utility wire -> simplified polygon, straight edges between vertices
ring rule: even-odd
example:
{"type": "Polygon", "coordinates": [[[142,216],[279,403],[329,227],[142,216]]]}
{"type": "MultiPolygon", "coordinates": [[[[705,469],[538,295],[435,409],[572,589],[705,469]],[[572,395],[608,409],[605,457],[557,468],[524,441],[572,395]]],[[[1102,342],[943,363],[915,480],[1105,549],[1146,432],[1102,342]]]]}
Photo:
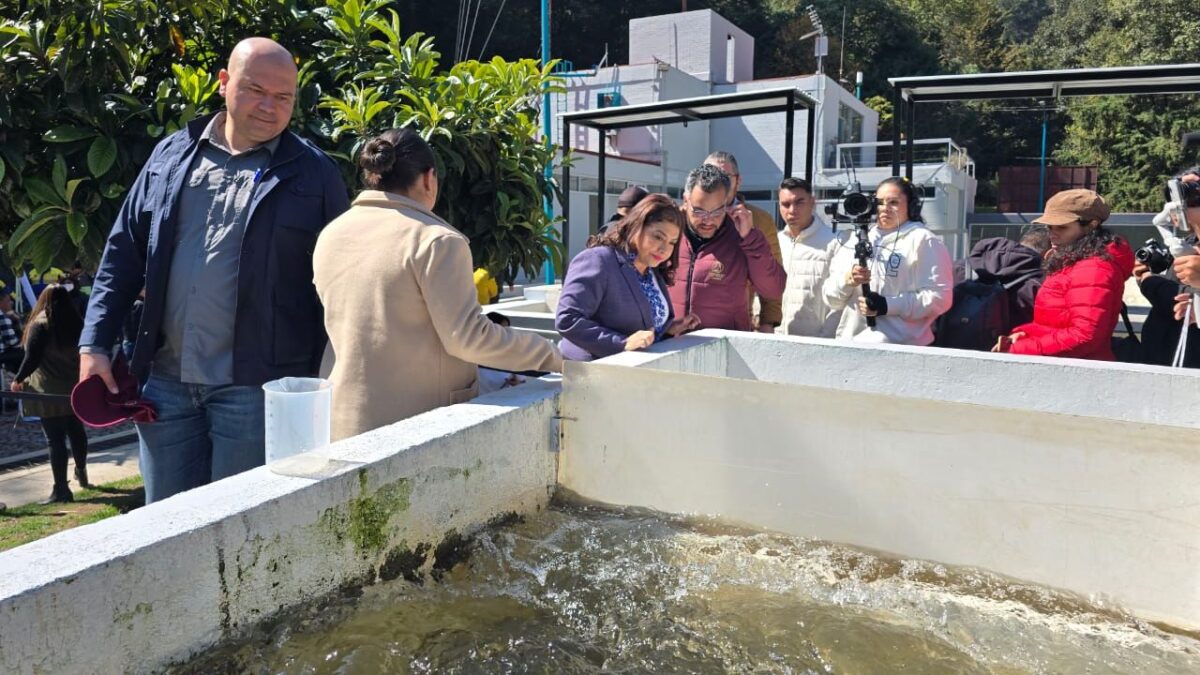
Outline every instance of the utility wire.
{"type": "Polygon", "coordinates": [[[490,30],[481,49],[479,59],[482,61],[484,53],[486,52],[486,48],[495,29],[499,19],[504,9],[507,0],[502,0],[490,30]]]}
{"type": "Polygon", "coordinates": [[[470,47],[475,33],[477,21],[482,5],[483,0],[476,0],[476,9],[474,17],[471,23],[470,33],[469,34],[464,52],[464,58],[469,58],[470,47]]]}
{"type": "Polygon", "coordinates": [[[464,17],[464,3],[466,8],[465,12],[469,12],[469,8],[470,0],[459,0],[459,13],[456,28],[456,38],[454,60],[456,62],[460,60],[463,40],[465,34],[464,30],[465,24],[464,17]]]}

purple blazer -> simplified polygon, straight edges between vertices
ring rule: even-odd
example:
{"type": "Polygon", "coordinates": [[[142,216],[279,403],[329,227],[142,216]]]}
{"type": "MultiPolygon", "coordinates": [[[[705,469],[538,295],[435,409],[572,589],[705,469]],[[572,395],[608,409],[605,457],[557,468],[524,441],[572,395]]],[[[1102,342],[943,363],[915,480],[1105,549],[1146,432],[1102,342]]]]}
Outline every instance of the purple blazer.
{"type": "MultiPolygon", "coordinates": [[[[562,337],[559,347],[565,359],[586,361],[623,352],[626,338],[636,331],[654,329],[652,310],[641,288],[638,275],[632,264],[616,249],[606,246],[597,246],[584,250],[573,259],[567,273],[558,305],[555,326],[562,337]]],[[[669,296],[661,275],[655,270],[655,278],[666,299],[668,310],[668,326],[673,318],[669,296]]]]}

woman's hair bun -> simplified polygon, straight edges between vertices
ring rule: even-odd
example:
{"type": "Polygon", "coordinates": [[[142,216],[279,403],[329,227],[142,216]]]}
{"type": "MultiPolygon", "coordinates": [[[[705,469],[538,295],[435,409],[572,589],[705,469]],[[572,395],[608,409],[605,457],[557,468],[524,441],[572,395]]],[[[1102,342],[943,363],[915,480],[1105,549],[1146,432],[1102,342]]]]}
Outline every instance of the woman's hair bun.
{"type": "Polygon", "coordinates": [[[388,140],[377,136],[366,143],[360,155],[359,164],[361,168],[368,172],[378,174],[387,174],[395,164],[396,156],[395,146],[388,140]]]}

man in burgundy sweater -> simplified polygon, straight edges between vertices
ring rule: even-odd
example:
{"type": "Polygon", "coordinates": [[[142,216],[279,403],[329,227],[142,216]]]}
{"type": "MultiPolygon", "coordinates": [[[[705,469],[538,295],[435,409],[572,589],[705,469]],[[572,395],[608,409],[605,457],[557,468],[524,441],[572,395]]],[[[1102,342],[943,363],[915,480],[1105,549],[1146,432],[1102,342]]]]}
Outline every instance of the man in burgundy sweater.
{"type": "Polygon", "coordinates": [[[675,316],[684,316],[694,313],[701,319],[701,327],[752,331],[746,288],[747,280],[762,299],[781,299],[786,283],[786,273],[773,256],[768,242],[760,231],[754,228],[751,214],[741,202],[726,207],[731,186],[730,177],[715,165],[703,165],[690,172],[685,183],[683,211],[688,223],[680,243],[679,261],[674,283],[669,289],[675,316]]]}

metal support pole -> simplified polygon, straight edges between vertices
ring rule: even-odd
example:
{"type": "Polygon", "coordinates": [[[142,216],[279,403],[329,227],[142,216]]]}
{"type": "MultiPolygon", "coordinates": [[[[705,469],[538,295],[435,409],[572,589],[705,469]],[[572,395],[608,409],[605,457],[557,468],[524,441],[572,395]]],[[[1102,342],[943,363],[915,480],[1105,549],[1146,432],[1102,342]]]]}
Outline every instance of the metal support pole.
{"type": "MultiPolygon", "coordinates": [[[[793,168],[795,97],[794,93],[789,93],[787,102],[787,106],[785,116],[785,140],[783,170],[783,177],[791,177],[793,168]]],[[[811,146],[811,138],[807,141],[811,146]]]]}
{"type": "Polygon", "coordinates": [[[596,229],[592,229],[589,225],[589,235],[595,233],[604,222],[604,217],[605,201],[607,192],[606,185],[606,130],[602,128],[597,130],[599,135],[598,174],[598,197],[596,209],[596,220],[595,218],[596,229]]]}
{"type": "Polygon", "coordinates": [[[562,182],[560,186],[563,195],[562,208],[562,239],[564,251],[564,257],[562,263],[562,270],[564,279],[569,262],[570,226],[570,198],[571,194],[570,185],[570,167],[566,155],[570,138],[570,123],[563,119],[562,124],[562,151],[563,155],[562,172],[562,182]]]}
{"type": "Polygon", "coordinates": [[[807,140],[806,167],[805,178],[812,186],[814,177],[818,154],[822,150],[817,142],[815,133],[816,125],[816,104],[811,107],[807,108],[807,140]]]}
{"type": "MultiPolygon", "coordinates": [[[[549,0],[541,0],[541,63],[544,69],[551,59],[550,40],[550,17],[549,0]]],[[[552,146],[551,94],[546,86],[542,98],[543,136],[546,147],[552,146]]],[[[547,259],[543,267],[544,284],[550,285],[555,282],[555,270],[548,254],[547,259]]],[[[553,209],[552,196],[546,195],[543,201],[544,212],[548,223],[553,220],[553,209]]],[[[548,187],[553,179],[553,161],[551,160],[544,169],[544,178],[548,187]]],[[[569,200],[569,192],[564,188],[564,202],[569,200]]],[[[562,150],[564,161],[568,146],[564,143],[562,150]]],[[[566,227],[565,221],[563,228],[565,243],[566,227]]],[[[565,202],[563,208],[565,214],[567,210],[565,202]]],[[[564,134],[564,140],[568,137],[564,134]]]]}
{"type": "Polygon", "coordinates": [[[1048,113],[1044,111],[1043,118],[1041,142],[1040,167],[1038,209],[1044,208],[1046,187],[1046,160],[1048,137],[1048,113]]]}
{"type": "Polygon", "coordinates": [[[915,124],[915,102],[909,101],[906,106],[906,160],[905,176],[911,182],[913,178],[914,166],[914,146],[915,140],[914,136],[915,124]]]}
{"type": "Polygon", "coordinates": [[[900,164],[901,160],[900,153],[901,127],[903,108],[903,101],[902,92],[899,87],[895,87],[893,94],[892,154],[892,176],[900,176],[900,164]]]}

